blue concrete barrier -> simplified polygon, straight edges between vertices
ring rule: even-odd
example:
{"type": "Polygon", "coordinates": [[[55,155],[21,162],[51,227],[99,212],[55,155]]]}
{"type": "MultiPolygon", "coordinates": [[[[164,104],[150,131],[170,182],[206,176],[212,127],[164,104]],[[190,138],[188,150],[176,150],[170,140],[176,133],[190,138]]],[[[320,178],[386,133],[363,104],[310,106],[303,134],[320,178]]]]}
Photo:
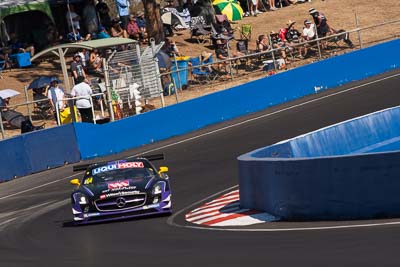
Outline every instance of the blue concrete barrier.
{"type": "MultiPolygon", "coordinates": [[[[80,159],[85,159],[117,153],[129,149],[193,131],[197,130],[203,127],[257,111],[295,99],[322,91],[353,81],[362,79],[400,67],[400,53],[391,53],[391,57],[382,57],[382,51],[397,51],[400,44],[400,39],[318,62],[251,82],[246,84],[171,106],[142,114],[112,123],[100,125],[82,124],[72,124],[76,134],[76,142],[71,141],[70,152],[66,146],[63,158],[46,157],[32,160],[31,156],[40,156],[33,153],[29,155],[29,159],[16,155],[11,155],[9,161],[0,162],[0,168],[7,168],[7,166],[18,166],[17,161],[28,160],[37,166],[29,166],[7,172],[0,176],[0,180],[9,179],[14,172],[18,176],[41,170],[45,167],[59,166],[60,162],[72,162],[68,155],[75,155],[77,147],[80,153],[80,159]],[[10,160],[14,164],[9,164],[10,160]]],[[[45,134],[40,133],[43,141],[49,133],[48,149],[55,150],[49,154],[55,155],[60,141],[51,137],[49,130],[45,130],[45,134]]],[[[18,150],[24,147],[23,139],[15,139],[14,144],[18,150]]],[[[8,139],[1,142],[12,142],[8,139]]],[[[36,132],[32,135],[40,134],[36,132]]]]}
{"type": "Polygon", "coordinates": [[[400,107],[396,107],[351,120],[338,124],[264,148],[259,149],[239,157],[239,173],[240,201],[241,207],[262,210],[285,220],[328,220],[351,219],[365,219],[381,217],[400,217],[400,178],[400,153],[398,149],[400,145],[400,123],[398,119],[400,115],[400,107]]]}
{"type": "Polygon", "coordinates": [[[0,164],[0,181],[10,180],[14,177],[25,175],[64,165],[66,163],[71,163],[78,162],[80,159],[75,133],[74,126],[70,124],[54,128],[29,133],[1,141],[0,144],[1,157],[0,164]]]}
{"type": "Polygon", "coordinates": [[[250,113],[256,112],[275,105],[342,85],[349,82],[363,79],[376,74],[391,70],[400,66],[400,53],[395,53],[390,57],[382,57],[382,51],[396,50],[400,45],[400,39],[318,62],[232,88],[178,104],[139,115],[110,124],[100,125],[76,125],[79,148],[83,159],[107,155],[120,152],[124,150],[194,131],[203,127],[250,113]]]}

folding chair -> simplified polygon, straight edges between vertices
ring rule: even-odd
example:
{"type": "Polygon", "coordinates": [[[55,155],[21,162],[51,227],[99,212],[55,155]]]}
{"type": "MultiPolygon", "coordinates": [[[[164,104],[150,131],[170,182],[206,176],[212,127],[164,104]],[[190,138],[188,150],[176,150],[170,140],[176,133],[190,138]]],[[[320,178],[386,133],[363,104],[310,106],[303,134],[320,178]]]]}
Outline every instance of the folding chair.
{"type": "Polygon", "coordinates": [[[52,106],[49,99],[44,95],[40,93],[34,93],[33,96],[33,100],[38,102],[34,102],[34,110],[33,112],[38,115],[43,119],[49,119],[53,117],[53,113],[52,106]]]}
{"type": "Polygon", "coordinates": [[[203,44],[206,42],[211,40],[211,25],[206,25],[208,24],[203,23],[204,19],[202,20],[197,17],[192,17],[191,20],[190,25],[191,35],[191,39],[196,39],[196,40],[199,44],[203,44]]]}
{"type": "MultiPolygon", "coordinates": [[[[199,84],[203,84],[208,82],[212,80],[211,75],[211,73],[208,68],[206,68],[203,70],[200,66],[201,64],[200,57],[193,57],[189,60],[190,62],[192,67],[191,68],[192,77],[195,79],[193,80],[199,83],[199,84]]],[[[208,63],[212,63],[212,60],[211,62],[208,63]]]]}
{"type": "Polygon", "coordinates": [[[249,40],[251,39],[252,29],[252,25],[250,24],[243,24],[241,28],[240,35],[240,39],[243,40],[249,40]]]}

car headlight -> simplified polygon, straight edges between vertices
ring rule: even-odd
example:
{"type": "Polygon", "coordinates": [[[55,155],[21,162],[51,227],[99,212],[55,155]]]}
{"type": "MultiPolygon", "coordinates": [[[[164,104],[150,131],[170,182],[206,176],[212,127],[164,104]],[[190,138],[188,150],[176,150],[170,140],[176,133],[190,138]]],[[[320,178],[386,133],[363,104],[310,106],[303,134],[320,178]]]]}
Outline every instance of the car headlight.
{"type": "Polygon", "coordinates": [[[160,194],[164,191],[165,187],[165,182],[161,181],[157,182],[153,187],[152,194],[155,195],[160,194]]]}
{"type": "Polygon", "coordinates": [[[85,205],[89,204],[89,200],[88,200],[87,196],[86,196],[83,194],[76,194],[75,198],[80,205],[85,205]]]}

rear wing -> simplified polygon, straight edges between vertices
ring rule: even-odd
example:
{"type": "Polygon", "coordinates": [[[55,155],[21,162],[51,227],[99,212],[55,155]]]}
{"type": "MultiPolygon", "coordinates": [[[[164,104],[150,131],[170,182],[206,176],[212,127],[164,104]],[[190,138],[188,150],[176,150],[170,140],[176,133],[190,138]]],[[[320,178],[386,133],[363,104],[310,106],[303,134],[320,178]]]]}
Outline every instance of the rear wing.
{"type": "MultiPolygon", "coordinates": [[[[149,160],[147,161],[163,160],[165,159],[164,154],[165,153],[159,153],[161,154],[146,155],[134,157],[139,159],[142,158],[149,160]]],[[[74,172],[79,171],[85,170],[89,167],[93,165],[105,163],[106,162],[99,162],[95,163],[82,164],[74,166],[73,165],[73,170],[74,172]]]]}

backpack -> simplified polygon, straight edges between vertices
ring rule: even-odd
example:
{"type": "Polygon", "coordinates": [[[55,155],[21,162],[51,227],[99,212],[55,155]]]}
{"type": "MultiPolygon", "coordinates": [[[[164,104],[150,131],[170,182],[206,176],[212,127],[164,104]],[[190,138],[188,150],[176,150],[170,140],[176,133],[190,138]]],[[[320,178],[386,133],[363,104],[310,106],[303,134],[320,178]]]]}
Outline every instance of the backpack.
{"type": "Polygon", "coordinates": [[[172,82],[168,82],[164,87],[163,95],[165,96],[169,96],[175,94],[175,87],[173,83],[172,82]]]}
{"type": "Polygon", "coordinates": [[[248,48],[248,41],[246,40],[241,40],[237,42],[236,47],[237,45],[237,50],[240,52],[247,52],[248,48]]]}

